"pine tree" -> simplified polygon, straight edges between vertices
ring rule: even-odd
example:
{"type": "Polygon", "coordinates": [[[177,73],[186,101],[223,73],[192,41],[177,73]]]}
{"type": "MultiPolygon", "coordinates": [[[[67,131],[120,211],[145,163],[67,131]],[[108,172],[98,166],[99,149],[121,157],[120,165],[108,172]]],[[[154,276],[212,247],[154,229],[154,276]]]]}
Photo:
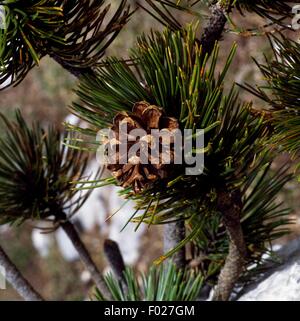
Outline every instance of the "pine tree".
{"type": "MultiPolygon", "coordinates": [[[[18,85],[46,54],[79,79],[75,92],[77,97],[70,108],[72,113],[88,123],[89,127],[82,128],[66,124],[66,129],[72,134],[67,136],[53,129],[43,130],[37,123],[30,128],[18,112],[15,124],[1,116],[7,128],[7,139],[0,139],[0,222],[20,224],[29,219],[44,220],[53,217],[53,228],[61,226],[71,238],[92,275],[98,289],[96,300],[194,300],[199,297],[203,284],[214,287],[214,300],[229,300],[236,289],[252,281],[263,270],[266,254],[272,255],[271,242],[288,233],[290,210],[276,200],[287,182],[294,178],[287,165],[274,172],[271,165],[283,147],[295,157],[299,154],[299,82],[298,75],[300,59],[299,45],[284,34],[290,27],[293,1],[246,1],[242,0],[198,1],[153,0],[135,1],[136,8],[131,9],[126,0],[122,0],[113,16],[106,20],[109,8],[106,1],[16,1],[0,1],[6,12],[6,29],[0,30],[0,82],[9,81],[9,85],[18,85]],[[136,212],[130,217],[138,229],[141,224],[164,225],[165,254],[157,259],[142,283],[138,283],[139,276],[125,266],[117,244],[105,241],[104,250],[115,276],[102,277],[69,220],[85,202],[91,190],[106,185],[123,186],[121,196],[136,203],[136,212]],[[246,16],[250,12],[267,20],[266,27],[280,28],[281,33],[269,36],[275,58],[259,66],[269,86],[256,87],[241,84],[271,106],[267,111],[261,111],[239,99],[238,87],[227,77],[238,48],[233,43],[224,63],[219,62],[220,44],[228,24],[235,25],[231,18],[234,11],[246,16]],[[147,151],[154,139],[150,131],[154,129],[163,130],[167,136],[174,130],[190,130],[190,141],[195,145],[201,128],[205,139],[204,146],[192,148],[192,155],[204,158],[205,163],[197,175],[186,174],[189,164],[186,158],[180,165],[175,162],[175,149],[166,155],[160,149],[155,164],[143,165],[140,154],[121,163],[121,138],[131,135],[128,131],[121,131],[119,124],[126,124],[127,129],[145,129],[144,146],[147,151]],[[121,55],[117,57],[104,57],[105,51],[113,42],[130,18],[134,19],[137,8],[146,12],[163,25],[164,30],[139,35],[127,59],[121,55]],[[88,161],[84,151],[97,152],[101,144],[108,150],[116,148],[117,164],[108,161],[106,165],[112,175],[108,178],[85,179],[84,174],[88,161]],[[108,136],[95,143],[97,132],[110,128],[115,134],[114,139],[108,136]],[[176,11],[191,16],[193,21],[183,26],[176,17],[176,11]],[[211,11],[206,23],[198,11],[208,5],[211,11]],[[175,264],[162,269],[161,264],[171,257],[175,264]],[[68,213],[69,203],[75,196],[76,202],[68,213]],[[163,161],[167,155],[171,157],[167,165],[163,161]],[[80,197],[82,190],[90,191],[80,197]],[[173,291],[167,288],[171,283],[173,291]]],[[[188,155],[188,146],[182,143],[181,154],[188,155]]],[[[0,256],[8,262],[6,254],[2,251],[0,256]]]]}

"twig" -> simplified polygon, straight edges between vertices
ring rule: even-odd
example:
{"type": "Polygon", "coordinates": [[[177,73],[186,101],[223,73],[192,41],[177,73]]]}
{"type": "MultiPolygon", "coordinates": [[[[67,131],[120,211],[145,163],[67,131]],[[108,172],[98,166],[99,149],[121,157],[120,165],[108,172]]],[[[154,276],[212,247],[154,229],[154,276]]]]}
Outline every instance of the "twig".
{"type": "Polygon", "coordinates": [[[120,249],[118,245],[115,241],[108,239],[104,241],[104,252],[111,267],[115,275],[119,281],[121,281],[125,282],[125,280],[124,273],[126,268],[125,265],[120,249]]]}
{"type": "MultiPolygon", "coordinates": [[[[165,253],[171,250],[177,246],[185,237],[185,224],[184,220],[181,220],[173,223],[165,224],[164,229],[164,251],[165,253]]],[[[185,246],[183,246],[173,255],[172,260],[172,261],[177,267],[179,269],[185,268],[186,262],[186,255],[185,246]]]]}
{"type": "Polygon", "coordinates": [[[76,250],[77,250],[80,257],[82,261],[87,269],[91,274],[93,280],[98,288],[102,293],[106,299],[112,299],[109,291],[103,278],[96,265],[92,259],[88,251],[83,243],[80,238],[73,224],[69,221],[65,221],[64,223],[61,223],[61,226],[71,241],[76,250]]]}
{"type": "Polygon", "coordinates": [[[37,293],[31,285],[23,276],[12,261],[9,258],[0,245],[0,266],[2,266],[5,270],[5,275],[7,280],[14,288],[20,295],[22,297],[27,301],[44,301],[44,300],[39,293],[37,293]]]}
{"type": "Polygon", "coordinates": [[[202,36],[200,40],[200,44],[202,45],[203,51],[205,53],[209,56],[213,50],[216,42],[221,39],[223,31],[227,21],[226,13],[230,11],[231,6],[223,3],[227,1],[219,1],[215,4],[210,7],[211,11],[211,15],[207,25],[204,30],[202,36]]]}
{"type": "Polygon", "coordinates": [[[229,300],[231,293],[245,266],[246,252],[246,247],[240,220],[240,216],[242,208],[241,196],[239,191],[231,192],[222,189],[218,194],[218,210],[223,214],[223,222],[229,238],[229,252],[226,259],[224,267],[222,268],[214,294],[213,300],[218,301],[225,301],[229,300]]]}
{"type": "Polygon", "coordinates": [[[93,74],[93,71],[91,67],[79,68],[81,67],[74,67],[70,65],[63,59],[58,55],[54,53],[49,54],[49,56],[59,64],[67,71],[77,78],[81,77],[82,75],[93,74]]]}
{"type": "Polygon", "coordinates": [[[114,274],[121,284],[125,293],[127,294],[128,292],[128,285],[125,276],[125,272],[126,268],[122,254],[118,245],[115,241],[108,239],[104,241],[104,252],[110,265],[112,269],[114,274]]]}

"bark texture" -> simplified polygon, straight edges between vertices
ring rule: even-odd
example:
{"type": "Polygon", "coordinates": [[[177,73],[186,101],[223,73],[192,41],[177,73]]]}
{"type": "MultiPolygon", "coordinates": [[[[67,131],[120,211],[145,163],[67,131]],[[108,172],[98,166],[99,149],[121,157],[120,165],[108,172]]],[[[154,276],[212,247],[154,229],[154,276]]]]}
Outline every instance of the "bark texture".
{"type": "Polygon", "coordinates": [[[209,55],[210,55],[214,48],[216,41],[220,40],[225,26],[227,21],[226,14],[226,8],[219,0],[219,2],[211,6],[211,14],[207,25],[204,30],[204,31],[200,40],[200,44],[202,45],[203,51],[205,53],[209,55]]]}
{"type": "Polygon", "coordinates": [[[228,301],[234,287],[245,267],[246,253],[246,247],[243,233],[240,221],[240,216],[242,208],[241,196],[239,191],[231,192],[223,190],[218,193],[218,210],[223,214],[223,222],[227,232],[229,240],[229,252],[225,262],[225,264],[219,276],[218,283],[215,290],[213,300],[218,301],[228,301]]]}
{"type": "Polygon", "coordinates": [[[23,276],[19,271],[12,261],[9,258],[2,248],[0,245],[0,264],[5,270],[6,275],[5,275],[7,280],[25,301],[44,301],[40,294],[37,292],[35,290],[31,285],[23,276]]]}
{"type": "MultiPolygon", "coordinates": [[[[182,219],[182,221],[175,222],[173,223],[165,224],[164,229],[164,251],[165,253],[171,250],[177,246],[185,237],[185,223],[182,219]]],[[[185,267],[186,263],[186,254],[185,247],[183,247],[173,255],[171,259],[174,264],[176,265],[178,269],[182,269],[185,267]]]]}

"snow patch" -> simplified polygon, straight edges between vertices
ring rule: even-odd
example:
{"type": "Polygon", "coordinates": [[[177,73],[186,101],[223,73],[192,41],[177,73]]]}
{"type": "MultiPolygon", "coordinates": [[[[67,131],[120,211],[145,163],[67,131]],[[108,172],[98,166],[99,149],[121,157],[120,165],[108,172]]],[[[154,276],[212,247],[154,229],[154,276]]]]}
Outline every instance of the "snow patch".
{"type": "Polygon", "coordinates": [[[300,258],[298,261],[286,267],[282,270],[276,272],[257,286],[255,289],[244,295],[238,300],[243,301],[300,301],[300,258]]]}

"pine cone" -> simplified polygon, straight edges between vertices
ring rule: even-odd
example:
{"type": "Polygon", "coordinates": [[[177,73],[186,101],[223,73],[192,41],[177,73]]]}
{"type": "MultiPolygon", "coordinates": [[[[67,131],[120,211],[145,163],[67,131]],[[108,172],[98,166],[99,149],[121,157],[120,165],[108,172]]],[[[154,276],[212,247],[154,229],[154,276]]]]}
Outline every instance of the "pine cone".
{"type": "Polygon", "coordinates": [[[175,118],[167,117],[162,108],[155,106],[143,101],[135,104],[131,113],[123,112],[117,114],[114,119],[112,128],[115,137],[107,142],[108,147],[111,151],[115,147],[114,152],[111,156],[115,157],[114,163],[110,163],[111,157],[109,158],[107,167],[117,179],[124,188],[131,186],[134,192],[138,193],[153,184],[156,180],[166,178],[171,171],[174,160],[174,136],[170,135],[171,132],[179,128],[179,123],[175,118]],[[140,129],[144,130],[145,135],[135,138],[129,133],[135,129],[140,129]],[[151,132],[152,129],[160,130],[166,140],[158,139],[151,132]],[[132,155],[130,153],[130,148],[139,141],[142,147],[132,155]],[[169,139],[170,149],[167,151],[161,147],[169,139]],[[150,154],[151,148],[157,151],[156,155],[150,154]],[[126,129],[122,130],[122,125],[126,125],[126,129]],[[121,148],[125,141],[127,145],[125,145],[121,148]],[[142,160],[147,158],[147,162],[142,160]]]}

